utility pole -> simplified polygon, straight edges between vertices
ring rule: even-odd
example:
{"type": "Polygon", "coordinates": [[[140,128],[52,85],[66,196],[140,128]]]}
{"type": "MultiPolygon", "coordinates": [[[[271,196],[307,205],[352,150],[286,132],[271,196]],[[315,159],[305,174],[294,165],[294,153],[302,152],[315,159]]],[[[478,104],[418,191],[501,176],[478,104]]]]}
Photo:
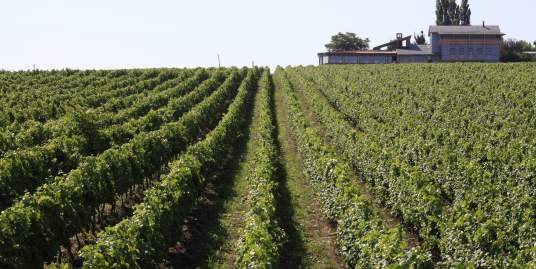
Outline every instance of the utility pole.
{"type": "Polygon", "coordinates": [[[218,59],[218,68],[222,67],[221,66],[220,59],[220,54],[217,55],[218,59]]]}

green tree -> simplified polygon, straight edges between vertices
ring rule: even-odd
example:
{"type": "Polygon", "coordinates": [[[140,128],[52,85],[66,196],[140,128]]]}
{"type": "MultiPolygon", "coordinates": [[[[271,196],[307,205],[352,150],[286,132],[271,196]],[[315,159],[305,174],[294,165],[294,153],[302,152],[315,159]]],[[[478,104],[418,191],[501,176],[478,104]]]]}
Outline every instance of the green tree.
{"type": "Polygon", "coordinates": [[[448,8],[447,13],[450,21],[450,25],[459,25],[460,23],[460,9],[456,2],[456,0],[448,0],[448,8]]]}
{"type": "Polygon", "coordinates": [[[443,24],[441,25],[452,25],[452,23],[449,10],[450,10],[450,1],[448,0],[442,0],[442,6],[443,20],[443,24]]]}
{"type": "Polygon", "coordinates": [[[436,25],[470,25],[470,21],[471,11],[469,5],[468,0],[462,0],[462,4],[460,5],[457,4],[456,0],[436,0],[436,25]]]}
{"type": "Polygon", "coordinates": [[[470,25],[471,23],[471,10],[469,5],[468,0],[462,0],[462,2],[460,8],[460,23],[463,25],[470,25]]]}
{"type": "Polygon", "coordinates": [[[507,62],[528,61],[535,61],[532,57],[524,53],[525,52],[532,51],[536,50],[536,44],[532,44],[529,42],[522,40],[511,39],[507,39],[502,41],[501,48],[501,61],[507,62]]]}
{"type": "Polygon", "coordinates": [[[426,39],[424,35],[424,30],[423,32],[422,30],[420,35],[416,35],[414,34],[415,43],[419,45],[423,45],[426,44],[426,39]]]}
{"type": "Polygon", "coordinates": [[[331,37],[331,42],[325,45],[328,51],[332,52],[335,51],[346,51],[361,50],[365,50],[369,48],[370,39],[366,38],[363,39],[359,37],[354,33],[349,32],[345,33],[339,32],[339,33],[331,37]]]}
{"type": "Polygon", "coordinates": [[[443,0],[436,0],[436,25],[444,25],[444,9],[443,0]]]}

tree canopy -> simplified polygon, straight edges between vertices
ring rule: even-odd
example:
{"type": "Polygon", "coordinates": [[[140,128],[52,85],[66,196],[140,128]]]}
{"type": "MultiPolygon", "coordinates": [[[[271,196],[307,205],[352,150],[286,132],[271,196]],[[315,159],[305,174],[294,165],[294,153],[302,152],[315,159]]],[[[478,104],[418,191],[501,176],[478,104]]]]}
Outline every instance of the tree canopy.
{"type": "Polygon", "coordinates": [[[507,62],[526,61],[533,61],[533,58],[523,52],[536,51],[536,41],[532,44],[528,41],[512,39],[502,40],[501,51],[501,61],[507,62]]]}
{"type": "Polygon", "coordinates": [[[471,23],[471,10],[469,5],[468,0],[462,0],[462,2],[460,8],[460,24],[465,25],[470,25],[471,23]]]}
{"type": "Polygon", "coordinates": [[[348,32],[344,33],[340,32],[339,33],[331,37],[331,42],[325,45],[326,49],[331,52],[336,51],[346,51],[361,50],[365,50],[369,48],[370,39],[366,38],[363,39],[359,37],[354,33],[348,32]]]}
{"type": "Polygon", "coordinates": [[[424,35],[424,30],[423,32],[422,30],[420,35],[416,35],[414,34],[415,43],[419,45],[425,45],[426,43],[426,39],[424,35]]]}
{"type": "Polygon", "coordinates": [[[436,0],[436,25],[470,25],[471,21],[471,10],[469,5],[468,0],[462,0],[461,5],[457,5],[456,0],[436,0]]]}

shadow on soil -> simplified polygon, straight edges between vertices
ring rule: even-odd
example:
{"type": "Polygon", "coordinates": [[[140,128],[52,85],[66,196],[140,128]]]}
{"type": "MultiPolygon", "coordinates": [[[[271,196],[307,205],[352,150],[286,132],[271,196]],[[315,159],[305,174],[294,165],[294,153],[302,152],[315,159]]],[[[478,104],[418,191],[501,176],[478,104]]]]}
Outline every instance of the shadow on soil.
{"type": "Polygon", "coordinates": [[[288,176],[283,157],[284,157],[282,145],[278,138],[280,133],[279,126],[279,120],[275,106],[275,102],[274,91],[272,91],[270,105],[273,112],[274,122],[274,136],[276,139],[276,147],[278,151],[279,160],[278,165],[278,178],[281,179],[278,190],[278,194],[277,215],[278,213],[280,223],[286,234],[287,240],[283,246],[279,266],[279,268],[303,268],[305,264],[305,259],[307,255],[304,241],[302,236],[296,227],[298,225],[295,221],[295,212],[292,204],[292,200],[290,192],[287,186],[288,176]]]}
{"type": "MultiPolygon", "coordinates": [[[[239,171],[241,161],[245,156],[246,146],[250,136],[250,132],[249,127],[252,121],[253,109],[253,105],[250,105],[246,114],[249,115],[244,124],[244,132],[234,148],[230,149],[229,160],[225,166],[219,171],[207,185],[200,200],[188,218],[181,232],[184,236],[182,241],[178,244],[169,249],[168,261],[161,265],[161,268],[206,268],[209,263],[208,259],[218,250],[219,250],[227,238],[228,234],[222,226],[221,220],[225,210],[225,202],[238,194],[234,190],[235,184],[234,179],[239,171]]],[[[254,98],[249,99],[253,102],[254,98]]]]}
{"type": "MultiPolygon", "coordinates": [[[[210,263],[209,258],[223,246],[228,236],[220,221],[224,212],[225,202],[236,196],[234,179],[239,171],[241,161],[245,156],[246,146],[250,136],[250,125],[252,121],[253,107],[252,105],[246,124],[245,132],[236,147],[232,152],[229,163],[222,170],[208,185],[199,203],[194,209],[182,231],[185,235],[185,239],[179,244],[170,249],[168,259],[160,268],[206,268],[210,263]]],[[[295,214],[292,203],[291,195],[287,186],[287,173],[281,157],[278,162],[278,178],[281,179],[277,194],[278,202],[277,206],[279,221],[287,236],[287,240],[283,246],[279,268],[301,268],[305,267],[307,255],[303,237],[297,228],[298,224],[294,220],[295,214]]],[[[274,117],[274,134],[279,156],[282,157],[282,143],[277,138],[279,133],[278,122],[273,93],[271,99],[271,107],[274,117]]]]}

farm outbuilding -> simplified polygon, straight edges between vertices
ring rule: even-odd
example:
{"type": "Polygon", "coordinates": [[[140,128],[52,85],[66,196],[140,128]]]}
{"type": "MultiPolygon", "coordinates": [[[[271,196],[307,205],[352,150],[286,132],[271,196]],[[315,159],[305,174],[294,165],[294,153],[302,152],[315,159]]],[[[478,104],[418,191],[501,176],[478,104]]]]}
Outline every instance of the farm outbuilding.
{"type": "Polygon", "coordinates": [[[366,51],[356,51],[334,52],[327,52],[318,54],[319,58],[319,65],[328,64],[387,64],[391,63],[396,62],[396,52],[392,51],[380,51],[368,50],[366,51]]]}
{"type": "Polygon", "coordinates": [[[503,35],[500,30],[499,26],[493,25],[486,25],[484,24],[477,26],[430,26],[429,33],[434,61],[467,61],[490,62],[498,62],[500,59],[500,48],[503,35]]]}
{"type": "Polygon", "coordinates": [[[431,48],[431,46],[427,45],[413,45],[408,48],[402,49],[396,49],[397,57],[397,63],[424,63],[431,62],[433,58],[433,54],[431,48]]]}
{"type": "Polygon", "coordinates": [[[340,51],[319,53],[318,56],[320,65],[327,64],[382,64],[399,63],[401,54],[403,62],[409,62],[413,60],[420,62],[425,58],[432,55],[431,50],[412,45],[411,40],[412,36],[403,37],[402,33],[398,33],[396,39],[390,41],[384,44],[375,47],[371,50],[349,51],[340,51]],[[424,55],[427,51],[431,55],[424,55]]]}
{"type": "Polygon", "coordinates": [[[412,36],[404,36],[399,33],[396,39],[381,45],[374,47],[373,50],[351,51],[337,51],[318,53],[319,61],[319,65],[330,64],[380,64],[401,63],[456,62],[466,61],[479,62],[498,62],[500,59],[500,50],[502,38],[504,35],[500,30],[499,26],[493,25],[488,26],[484,24],[477,26],[430,26],[429,30],[430,44],[424,45],[411,44],[411,40],[412,36]]]}
{"type": "Polygon", "coordinates": [[[332,52],[319,53],[319,65],[330,64],[380,64],[403,63],[419,63],[432,61],[432,56],[431,47],[427,45],[412,45],[394,50],[376,50],[354,51],[332,52]]]}

